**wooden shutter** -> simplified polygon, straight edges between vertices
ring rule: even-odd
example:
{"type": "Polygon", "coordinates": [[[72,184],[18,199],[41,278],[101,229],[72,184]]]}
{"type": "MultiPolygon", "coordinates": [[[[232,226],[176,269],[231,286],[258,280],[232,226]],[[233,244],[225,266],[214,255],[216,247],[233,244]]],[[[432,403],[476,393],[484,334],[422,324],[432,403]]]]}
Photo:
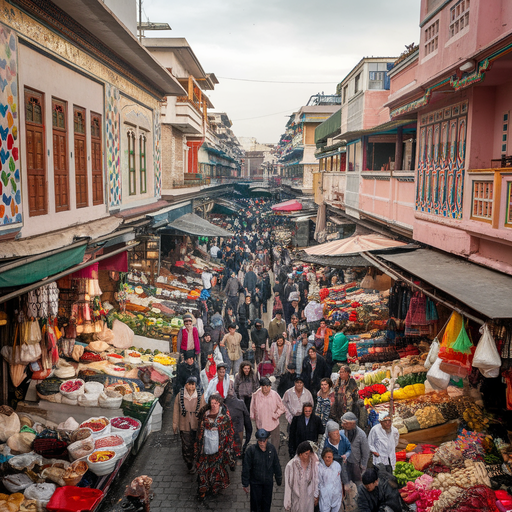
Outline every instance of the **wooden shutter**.
{"type": "Polygon", "coordinates": [[[69,172],[67,150],[67,122],[66,103],[60,100],[52,99],[52,114],[53,136],[53,151],[54,169],[55,191],[55,206],[57,212],[69,210],[69,172]]]}
{"type": "Polygon", "coordinates": [[[88,207],[88,191],[86,147],[86,114],[84,109],[74,107],[74,140],[75,162],[76,203],[77,208],[88,207]]]}
{"type": "Polygon", "coordinates": [[[45,152],[44,129],[44,95],[25,88],[26,141],[27,145],[27,164],[28,186],[29,208],[29,215],[34,216],[47,214],[47,185],[45,152]]]}
{"type": "Polygon", "coordinates": [[[103,191],[103,174],[102,143],[101,116],[98,114],[91,113],[91,143],[92,177],[93,199],[93,205],[101,204],[104,202],[103,191]]]}
{"type": "Polygon", "coordinates": [[[142,194],[147,192],[147,180],[146,157],[146,137],[144,133],[139,136],[139,151],[140,163],[139,167],[140,179],[140,193],[142,194]]]}

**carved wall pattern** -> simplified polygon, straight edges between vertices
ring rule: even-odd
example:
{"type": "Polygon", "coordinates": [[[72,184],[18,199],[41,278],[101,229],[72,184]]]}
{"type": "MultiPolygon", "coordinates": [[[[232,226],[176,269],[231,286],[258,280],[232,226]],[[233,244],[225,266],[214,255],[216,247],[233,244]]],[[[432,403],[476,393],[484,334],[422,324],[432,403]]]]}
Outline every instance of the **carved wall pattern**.
{"type": "Polygon", "coordinates": [[[0,192],[1,196],[0,207],[0,226],[11,224],[20,223],[22,219],[21,189],[19,153],[19,133],[17,75],[17,41],[15,33],[0,24],[0,161],[1,165],[0,180],[0,192]]]}
{"type": "Polygon", "coordinates": [[[462,218],[465,157],[468,103],[464,102],[422,115],[420,121],[418,169],[416,199],[416,210],[446,217],[457,219],[462,218]]]}
{"type": "Polygon", "coordinates": [[[120,206],[122,201],[121,173],[120,152],[120,94],[118,89],[107,83],[105,90],[105,111],[106,115],[105,124],[106,146],[107,169],[109,188],[109,205],[112,207],[120,206]]]}
{"type": "Polygon", "coordinates": [[[160,108],[153,110],[154,128],[154,137],[153,160],[155,180],[155,196],[160,198],[162,187],[162,173],[161,150],[161,133],[160,108]]]}

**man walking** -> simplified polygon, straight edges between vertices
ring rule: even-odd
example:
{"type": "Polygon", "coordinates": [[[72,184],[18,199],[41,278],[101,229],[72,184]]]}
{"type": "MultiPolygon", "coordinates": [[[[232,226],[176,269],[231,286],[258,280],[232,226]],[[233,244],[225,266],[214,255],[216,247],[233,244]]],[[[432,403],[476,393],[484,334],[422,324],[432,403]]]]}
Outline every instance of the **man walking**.
{"type": "Polygon", "coordinates": [[[260,380],[260,389],[253,393],[251,404],[250,413],[251,419],[255,421],[257,429],[264,429],[270,432],[271,442],[279,454],[280,437],[279,418],[286,410],[278,393],[271,389],[271,381],[266,376],[260,380]]]}
{"type": "Polygon", "coordinates": [[[197,388],[197,381],[195,377],[189,377],[184,387],[180,389],[179,393],[174,402],[173,423],[173,430],[175,434],[180,433],[182,445],[182,455],[185,462],[190,473],[193,473],[194,445],[196,438],[198,426],[198,422],[197,413],[205,403],[201,390],[197,388]]]}
{"type": "Polygon", "coordinates": [[[313,403],[313,398],[310,392],[304,388],[304,384],[303,379],[300,374],[295,377],[294,387],[287,390],[284,394],[283,399],[283,403],[286,409],[286,418],[290,426],[294,417],[302,415],[303,406],[308,403],[313,403]]]}
{"type": "Polygon", "coordinates": [[[395,450],[399,440],[399,433],[396,427],[392,426],[391,418],[387,412],[381,412],[379,415],[379,424],[374,426],[370,431],[368,438],[369,445],[373,458],[373,463],[375,467],[378,463],[382,463],[390,473],[394,470],[396,462],[396,455],[395,450]]]}
{"type": "Polygon", "coordinates": [[[269,432],[264,429],[259,429],[256,433],[257,443],[248,447],[244,458],[242,474],[242,484],[245,492],[250,494],[250,508],[251,512],[270,512],[272,500],[273,482],[274,474],[277,485],[280,486],[282,482],[282,473],[277,450],[272,444],[268,442],[269,432]]]}
{"type": "Polygon", "coordinates": [[[290,458],[294,457],[296,453],[298,445],[304,441],[312,441],[316,443],[318,442],[318,437],[323,434],[325,430],[320,417],[313,415],[313,403],[305,403],[302,409],[302,414],[293,418],[290,427],[290,432],[288,445],[290,458]]]}
{"type": "Polygon", "coordinates": [[[342,418],[342,426],[343,432],[349,441],[351,448],[351,453],[347,460],[347,464],[348,476],[351,481],[355,483],[358,488],[362,483],[362,475],[366,470],[368,463],[370,452],[367,436],[363,430],[356,425],[358,420],[355,414],[351,412],[346,412],[342,418]]]}

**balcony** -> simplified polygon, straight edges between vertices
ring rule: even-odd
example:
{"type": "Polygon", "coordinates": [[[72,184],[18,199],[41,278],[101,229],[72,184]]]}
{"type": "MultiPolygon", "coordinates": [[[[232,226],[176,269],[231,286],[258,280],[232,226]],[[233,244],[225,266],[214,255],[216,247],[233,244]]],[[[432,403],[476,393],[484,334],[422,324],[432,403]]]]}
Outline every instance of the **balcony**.
{"type": "Polygon", "coordinates": [[[179,79],[180,84],[187,90],[187,95],[174,98],[168,97],[168,105],[165,111],[163,122],[171,125],[188,135],[200,135],[204,134],[206,125],[208,124],[207,115],[207,109],[213,107],[207,96],[203,94],[199,86],[192,76],[185,79],[179,79]]]}

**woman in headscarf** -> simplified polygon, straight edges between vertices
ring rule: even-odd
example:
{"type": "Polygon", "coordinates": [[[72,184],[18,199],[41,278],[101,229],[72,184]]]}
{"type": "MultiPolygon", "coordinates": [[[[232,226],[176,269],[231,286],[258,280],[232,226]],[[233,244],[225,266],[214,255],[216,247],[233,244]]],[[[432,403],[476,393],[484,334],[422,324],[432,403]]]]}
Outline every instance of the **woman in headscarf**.
{"type": "Polygon", "coordinates": [[[228,487],[230,482],[227,466],[234,470],[235,465],[234,442],[234,431],[230,416],[224,404],[223,398],[219,394],[215,393],[209,397],[207,405],[199,413],[199,428],[195,452],[196,468],[198,476],[198,494],[200,500],[204,500],[207,492],[215,494],[228,487]]]}

